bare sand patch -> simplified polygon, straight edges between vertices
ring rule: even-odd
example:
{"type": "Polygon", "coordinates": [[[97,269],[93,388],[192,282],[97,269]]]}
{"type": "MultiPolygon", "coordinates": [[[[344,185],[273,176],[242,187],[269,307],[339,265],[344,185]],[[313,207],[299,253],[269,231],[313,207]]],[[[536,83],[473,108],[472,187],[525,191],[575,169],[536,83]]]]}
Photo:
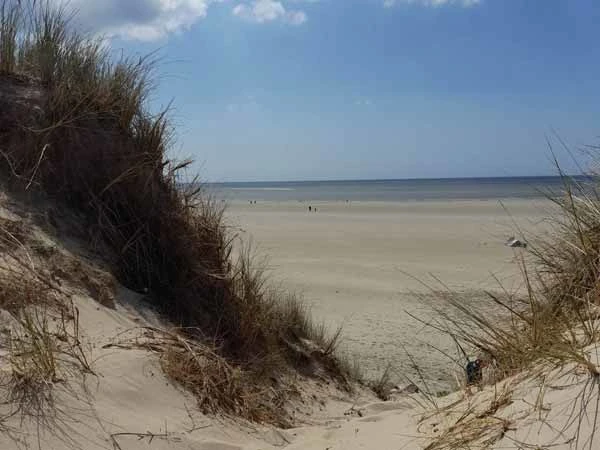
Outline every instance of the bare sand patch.
{"type": "Polygon", "coordinates": [[[312,306],[315,317],[324,320],[332,327],[343,326],[345,341],[348,351],[357,355],[368,376],[376,376],[391,362],[398,370],[397,378],[402,374],[415,376],[402,345],[414,356],[441,390],[446,385],[453,370],[446,357],[423,342],[428,342],[445,349],[453,347],[446,336],[438,335],[410,317],[407,312],[426,318],[431,313],[430,304],[418,295],[428,291],[416,278],[436,284],[433,277],[437,277],[453,291],[461,292],[467,302],[477,302],[485,290],[499,290],[498,279],[509,290],[519,290],[521,281],[515,261],[515,251],[505,245],[507,238],[515,234],[516,225],[529,232],[541,232],[550,208],[549,202],[541,200],[508,200],[501,202],[489,201],[359,202],[259,202],[255,204],[232,202],[228,210],[229,220],[246,241],[252,240],[259,253],[267,256],[274,277],[290,288],[298,290],[312,306]]]}

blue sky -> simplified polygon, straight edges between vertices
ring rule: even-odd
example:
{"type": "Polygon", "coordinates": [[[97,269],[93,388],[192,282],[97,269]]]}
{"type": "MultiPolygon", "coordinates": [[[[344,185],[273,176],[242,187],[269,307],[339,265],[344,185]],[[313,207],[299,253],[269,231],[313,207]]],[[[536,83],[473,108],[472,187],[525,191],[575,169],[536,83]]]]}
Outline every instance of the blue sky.
{"type": "MultiPolygon", "coordinates": [[[[242,0],[107,0],[96,3],[71,0],[79,10],[79,22],[87,29],[111,35],[111,45],[128,53],[146,53],[157,49],[161,58],[159,84],[153,99],[154,108],[172,102],[178,138],[172,153],[179,157],[192,156],[202,177],[210,181],[441,177],[542,175],[553,173],[546,139],[554,130],[573,147],[597,143],[600,103],[600,48],[597,34],[600,21],[600,2],[596,0],[242,0]]],[[[558,154],[569,171],[573,167],[565,151],[558,154]]]]}

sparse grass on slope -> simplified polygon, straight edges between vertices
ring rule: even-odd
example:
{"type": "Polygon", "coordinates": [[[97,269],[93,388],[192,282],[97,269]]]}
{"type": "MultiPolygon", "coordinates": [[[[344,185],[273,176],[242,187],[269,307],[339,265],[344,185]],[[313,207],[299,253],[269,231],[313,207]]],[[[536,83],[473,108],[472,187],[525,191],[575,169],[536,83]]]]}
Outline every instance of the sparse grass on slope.
{"type": "MultiPolygon", "coordinates": [[[[549,220],[553,227],[548,235],[532,237],[526,250],[517,250],[516,255],[521,271],[524,289],[519,292],[487,293],[488,303],[474,305],[461,301],[460,294],[447,293],[441,296],[443,307],[437,310],[438,318],[434,325],[442,331],[450,333],[457,340],[466,344],[466,348],[475,349],[493,360],[498,377],[503,378],[527,367],[538,359],[553,360],[560,364],[566,361],[575,362],[588,366],[582,349],[599,338],[600,298],[600,193],[597,189],[598,180],[592,176],[585,184],[564,176],[564,192],[557,192],[547,197],[558,206],[558,213],[549,220]],[[506,321],[501,322],[487,313],[492,308],[503,310],[506,321]]],[[[599,370],[589,365],[589,371],[597,376],[599,370]]]]}
{"type": "MultiPolygon", "coordinates": [[[[600,334],[600,196],[598,175],[592,175],[584,182],[563,175],[564,192],[549,193],[548,198],[558,207],[556,215],[548,219],[551,225],[550,233],[543,236],[533,236],[525,250],[516,249],[516,257],[522,273],[523,287],[519,292],[488,293],[488,302],[483,301],[475,305],[462,301],[459,293],[446,292],[436,298],[442,300],[441,306],[434,307],[435,313],[426,323],[449,336],[458,345],[459,365],[466,365],[465,353],[478,353],[491,363],[486,371],[492,375],[488,382],[495,382],[543,363],[546,371],[559,367],[574,366],[588,374],[587,380],[581,384],[581,402],[574,401],[572,416],[589,419],[595,429],[600,412],[600,406],[592,400],[600,390],[600,369],[593,354],[589,350],[591,344],[597,344],[600,334]],[[504,320],[489,314],[492,309],[503,311],[504,320]]],[[[465,448],[475,442],[483,430],[475,428],[468,441],[452,442],[442,436],[433,442],[429,448],[465,448]]],[[[573,448],[595,448],[594,434],[585,442],[580,442],[577,430],[575,436],[570,436],[573,448]]]]}
{"type": "Polygon", "coordinates": [[[41,191],[87,215],[92,242],[105,242],[112,250],[117,275],[126,286],[147,294],[189,337],[214,343],[220,354],[237,367],[254,374],[256,382],[266,382],[291,365],[305,364],[306,340],[315,340],[321,351],[310,354],[333,376],[345,382],[345,370],[334,355],[335,339],[327,341],[294,297],[272,290],[245,252],[236,262],[232,258],[233,239],[224,224],[223,208],[192,183],[184,190],[179,174],[190,162],[174,163],[166,157],[173,135],[166,110],[155,115],[146,108],[146,101],[151,90],[153,61],[149,58],[114,60],[102,42],[69,30],[66,10],[55,10],[47,2],[0,0],[0,87],[6,94],[0,109],[0,160],[2,168],[15,187],[41,191]]]}

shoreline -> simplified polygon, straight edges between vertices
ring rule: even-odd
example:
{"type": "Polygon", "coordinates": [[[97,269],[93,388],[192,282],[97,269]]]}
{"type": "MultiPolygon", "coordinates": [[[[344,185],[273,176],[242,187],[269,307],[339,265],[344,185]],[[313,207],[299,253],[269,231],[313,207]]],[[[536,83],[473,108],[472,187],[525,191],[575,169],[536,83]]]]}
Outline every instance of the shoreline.
{"type": "Polygon", "coordinates": [[[355,200],[338,199],[334,200],[328,199],[266,199],[257,198],[250,200],[248,199],[234,198],[229,199],[216,196],[217,201],[233,206],[248,205],[251,200],[265,204],[296,204],[315,203],[340,205],[338,204],[389,205],[414,204],[430,203],[434,204],[439,203],[451,203],[455,204],[479,202],[490,203],[518,203],[522,202],[535,203],[548,203],[549,199],[543,196],[527,197],[505,197],[491,198],[487,197],[477,198],[428,198],[418,199],[414,198],[408,199],[386,200],[361,199],[355,200]]]}

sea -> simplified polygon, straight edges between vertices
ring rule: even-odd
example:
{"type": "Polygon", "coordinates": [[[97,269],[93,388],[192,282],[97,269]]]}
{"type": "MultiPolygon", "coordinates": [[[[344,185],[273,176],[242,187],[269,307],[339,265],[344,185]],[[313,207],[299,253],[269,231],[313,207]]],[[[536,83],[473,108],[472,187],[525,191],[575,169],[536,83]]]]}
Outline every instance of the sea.
{"type": "MultiPolygon", "coordinates": [[[[207,185],[217,198],[229,201],[323,201],[386,201],[468,200],[521,199],[532,199],[558,195],[565,191],[565,179],[558,176],[538,176],[534,177],[449,178],[429,179],[345,180],[325,181],[238,182],[211,183],[207,185]]],[[[589,181],[584,175],[568,178],[569,183],[584,187],[589,181]]]]}

